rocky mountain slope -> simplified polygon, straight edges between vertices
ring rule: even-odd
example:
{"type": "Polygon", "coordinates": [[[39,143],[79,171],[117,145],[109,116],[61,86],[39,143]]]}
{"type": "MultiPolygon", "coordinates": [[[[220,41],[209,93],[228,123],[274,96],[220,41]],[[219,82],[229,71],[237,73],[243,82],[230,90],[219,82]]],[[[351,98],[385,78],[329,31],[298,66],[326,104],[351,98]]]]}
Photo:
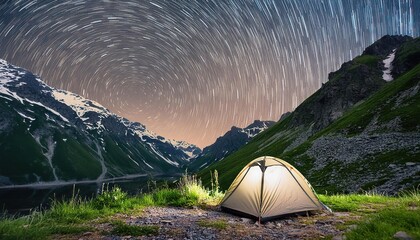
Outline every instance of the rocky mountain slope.
{"type": "Polygon", "coordinates": [[[9,64],[5,60],[0,60],[0,185],[23,184],[38,182],[51,182],[76,180],[100,180],[105,178],[116,177],[132,174],[152,173],[153,174],[179,172],[181,165],[188,164],[190,160],[202,151],[195,146],[184,142],[165,139],[146,129],[144,125],[127,120],[112,113],[104,107],[97,103],[72,93],[50,87],[41,81],[38,77],[27,71],[9,64]]]}
{"type": "Polygon", "coordinates": [[[351,61],[343,64],[339,70],[329,75],[329,80],[316,92],[295,109],[292,113],[267,130],[257,136],[241,149],[201,172],[204,183],[209,181],[209,170],[217,169],[219,171],[221,187],[227,188],[238,172],[250,161],[259,156],[270,155],[282,158],[298,168],[314,186],[317,191],[342,192],[354,192],[366,190],[375,190],[380,192],[393,193],[420,185],[420,39],[399,36],[385,36],[365,50],[365,52],[351,61]]]}
{"type": "Polygon", "coordinates": [[[227,132],[222,136],[217,139],[214,143],[209,146],[204,148],[201,154],[198,155],[195,159],[191,160],[191,164],[188,165],[188,169],[195,171],[202,169],[209,165],[222,159],[230,154],[234,152],[246,144],[254,137],[258,134],[274,124],[274,121],[264,121],[256,120],[251,124],[244,128],[239,128],[234,126],[227,132]]]}

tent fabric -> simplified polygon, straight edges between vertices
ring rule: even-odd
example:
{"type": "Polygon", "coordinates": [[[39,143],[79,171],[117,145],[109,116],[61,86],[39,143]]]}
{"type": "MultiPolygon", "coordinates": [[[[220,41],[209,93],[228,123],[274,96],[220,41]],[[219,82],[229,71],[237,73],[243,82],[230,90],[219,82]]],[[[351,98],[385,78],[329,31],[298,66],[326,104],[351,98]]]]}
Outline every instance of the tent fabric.
{"type": "Polygon", "coordinates": [[[265,156],[256,159],[252,161],[243,168],[232,183],[221,202],[221,206],[223,210],[230,210],[237,213],[242,213],[259,219],[262,221],[286,214],[323,209],[323,204],[319,201],[310,184],[298,170],[283,160],[274,157],[265,156]]]}

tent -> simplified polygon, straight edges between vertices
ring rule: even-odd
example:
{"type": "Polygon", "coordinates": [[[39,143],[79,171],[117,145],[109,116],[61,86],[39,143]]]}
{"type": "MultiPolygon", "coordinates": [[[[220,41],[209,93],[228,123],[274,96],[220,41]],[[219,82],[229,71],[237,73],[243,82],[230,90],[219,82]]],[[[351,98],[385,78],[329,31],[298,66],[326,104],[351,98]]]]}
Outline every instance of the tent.
{"type": "Polygon", "coordinates": [[[312,187],[302,174],[295,168],[283,160],[273,157],[266,156],[257,158],[245,166],[237,176],[229,188],[221,202],[221,206],[222,210],[247,217],[259,219],[259,221],[265,221],[276,218],[282,215],[305,212],[326,208],[317,197],[312,187]]]}

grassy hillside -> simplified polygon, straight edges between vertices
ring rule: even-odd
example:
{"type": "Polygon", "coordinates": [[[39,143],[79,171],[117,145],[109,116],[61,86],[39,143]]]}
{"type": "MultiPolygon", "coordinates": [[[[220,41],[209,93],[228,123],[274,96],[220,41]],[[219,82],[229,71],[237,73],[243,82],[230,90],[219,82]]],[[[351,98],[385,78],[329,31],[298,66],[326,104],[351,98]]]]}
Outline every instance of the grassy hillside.
{"type": "MultiPolygon", "coordinates": [[[[315,140],[331,136],[339,136],[345,139],[349,139],[369,130],[368,135],[374,137],[386,133],[396,131],[400,133],[418,133],[420,129],[420,91],[418,91],[420,79],[420,64],[418,64],[409,71],[390,82],[386,84],[375,93],[346,112],[342,116],[301,143],[294,146],[292,145],[296,138],[311,129],[313,125],[303,125],[289,124],[295,120],[298,110],[302,115],[305,111],[299,111],[319,97],[321,89],[305,101],[288,117],[257,136],[245,146],[233,154],[201,171],[199,175],[205,184],[210,181],[210,171],[218,170],[220,174],[220,184],[222,189],[227,189],[240,170],[248,163],[255,158],[266,155],[278,157],[289,162],[305,175],[318,191],[324,191],[343,192],[345,180],[352,178],[357,179],[358,175],[369,174],[375,177],[376,171],[383,171],[381,177],[366,183],[363,189],[369,189],[374,186],[380,185],[393,178],[393,173],[386,169],[391,164],[403,164],[409,162],[417,162],[420,157],[419,151],[411,151],[407,149],[377,153],[367,156],[363,159],[353,163],[343,164],[339,161],[329,161],[325,166],[316,168],[316,159],[308,155],[307,151],[313,146],[315,140]],[[392,122],[397,122],[398,127],[392,126],[392,122]]],[[[355,58],[353,65],[346,68],[353,69],[362,63],[371,65],[379,59],[369,56],[355,58]]],[[[410,54],[405,52],[397,59],[403,63],[417,54],[418,48],[410,54]]],[[[402,181],[412,186],[420,184],[418,174],[402,181]]],[[[343,72],[332,75],[332,81],[341,74],[347,74],[343,72]]]]}

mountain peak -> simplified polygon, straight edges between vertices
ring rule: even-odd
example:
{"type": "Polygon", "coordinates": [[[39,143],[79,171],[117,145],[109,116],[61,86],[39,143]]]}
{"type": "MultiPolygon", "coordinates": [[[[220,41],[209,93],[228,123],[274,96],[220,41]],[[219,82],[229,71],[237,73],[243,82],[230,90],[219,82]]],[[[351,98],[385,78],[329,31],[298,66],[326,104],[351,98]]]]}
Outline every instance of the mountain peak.
{"type": "Polygon", "coordinates": [[[362,55],[373,55],[381,57],[385,57],[392,52],[392,50],[400,46],[404,43],[408,41],[413,39],[413,38],[409,36],[395,35],[386,35],[381,38],[365,49],[362,55]]]}
{"type": "Polygon", "coordinates": [[[253,138],[260,133],[276,123],[273,121],[268,121],[256,120],[245,128],[241,128],[234,126],[227,132],[222,136],[216,139],[216,140],[212,145],[205,147],[200,155],[198,155],[196,159],[192,160],[191,164],[189,167],[194,170],[202,169],[202,168],[220,160],[237,150],[241,147],[245,145],[253,138]]]}
{"type": "Polygon", "coordinates": [[[274,124],[276,122],[272,121],[269,121],[255,120],[253,123],[244,128],[245,129],[260,128],[264,128],[264,129],[274,124]]]}

